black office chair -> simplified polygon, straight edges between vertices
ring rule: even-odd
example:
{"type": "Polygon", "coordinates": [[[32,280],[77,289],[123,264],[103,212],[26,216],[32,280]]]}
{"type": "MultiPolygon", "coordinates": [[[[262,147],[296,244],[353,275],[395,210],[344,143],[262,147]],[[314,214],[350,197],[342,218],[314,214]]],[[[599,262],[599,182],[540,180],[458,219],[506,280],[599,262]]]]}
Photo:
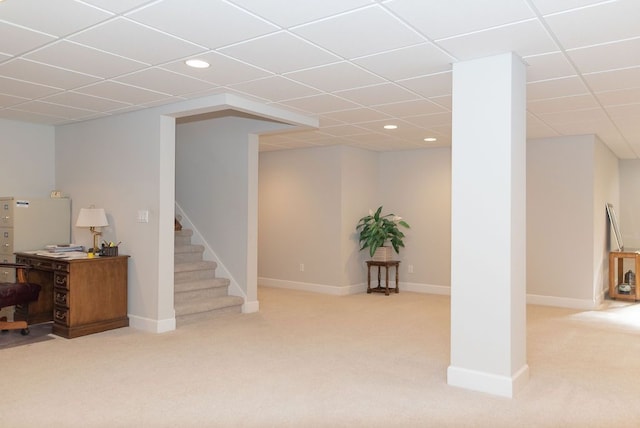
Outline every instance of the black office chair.
{"type": "MultiPolygon", "coordinates": [[[[0,283],[0,308],[18,305],[27,305],[27,314],[28,312],[28,304],[38,300],[39,294],[41,287],[39,284],[33,284],[28,282],[28,276],[27,272],[30,266],[22,264],[8,263],[0,263],[0,267],[16,268],[16,283],[0,283]]],[[[21,329],[21,335],[29,335],[29,330],[27,321],[17,320],[19,321],[7,321],[7,317],[0,317],[0,330],[3,331],[21,329]]]]}

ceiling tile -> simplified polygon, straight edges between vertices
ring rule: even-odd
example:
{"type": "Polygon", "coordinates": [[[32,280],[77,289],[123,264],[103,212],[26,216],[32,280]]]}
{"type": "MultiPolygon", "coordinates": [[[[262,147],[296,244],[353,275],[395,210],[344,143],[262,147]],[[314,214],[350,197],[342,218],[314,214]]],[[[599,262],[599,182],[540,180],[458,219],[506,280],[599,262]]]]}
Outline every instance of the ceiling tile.
{"type": "Polygon", "coordinates": [[[587,6],[603,2],[604,0],[531,0],[534,5],[538,10],[542,14],[548,14],[560,12],[587,6]]]}
{"type": "Polygon", "coordinates": [[[586,95],[571,96],[533,101],[527,102],[527,110],[536,114],[550,113],[575,110],[591,109],[595,109],[600,106],[591,94],[584,94],[586,95]]]}
{"type": "Polygon", "coordinates": [[[59,89],[47,86],[26,82],[14,79],[7,78],[0,76],[0,93],[6,95],[31,99],[37,99],[58,92],[59,89]]]}
{"type": "Polygon", "coordinates": [[[9,95],[1,94],[0,95],[0,107],[7,107],[29,101],[29,99],[25,98],[17,97],[9,95]]]}
{"type": "Polygon", "coordinates": [[[634,88],[640,87],[640,67],[636,67],[634,68],[616,70],[605,72],[586,74],[584,77],[587,84],[594,92],[598,92],[634,88]]]}
{"type": "Polygon", "coordinates": [[[382,83],[382,79],[366,71],[347,62],[342,62],[286,74],[287,77],[299,82],[327,92],[331,92],[382,83]]]}
{"type": "Polygon", "coordinates": [[[336,95],[359,104],[372,106],[380,104],[413,100],[419,98],[417,95],[397,85],[390,83],[370,86],[342,91],[335,92],[336,95]]]}
{"type": "Polygon", "coordinates": [[[312,1],[270,0],[231,0],[231,2],[236,4],[285,28],[324,18],[345,12],[364,6],[371,4],[373,0],[334,0],[312,1]]]}
{"type": "Polygon", "coordinates": [[[288,32],[279,32],[218,50],[221,52],[237,59],[278,74],[327,64],[340,61],[341,58],[311,44],[288,32]]]}
{"type": "Polygon", "coordinates": [[[82,0],[86,3],[88,3],[100,8],[106,10],[116,13],[123,13],[134,9],[146,3],[149,3],[149,0],[82,0]]]}
{"type": "Polygon", "coordinates": [[[445,108],[428,100],[421,99],[417,100],[414,100],[375,106],[374,109],[382,112],[388,115],[403,118],[401,117],[415,116],[421,114],[429,114],[445,112],[445,108]]]}
{"type": "Polygon", "coordinates": [[[429,97],[429,100],[434,103],[450,111],[453,106],[452,97],[451,93],[446,95],[429,97]]]}
{"type": "Polygon", "coordinates": [[[105,112],[129,106],[127,104],[103,98],[100,98],[84,94],[72,92],[63,92],[41,99],[44,101],[55,104],[68,105],[72,105],[87,110],[105,112]]]}
{"type": "Polygon", "coordinates": [[[147,64],[154,65],[174,60],[205,51],[203,47],[185,41],[123,18],[117,18],[99,26],[94,27],[71,37],[70,40],[122,56],[136,59],[147,64]]]}
{"type": "Polygon", "coordinates": [[[639,88],[622,90],[602,92],[596,93],[596,96],[602,105],[607,106],[636,103],[640,101],[640,86],[639,88]]]}
{"type": "Polygon", "coordinates": [[[324,114],[324,116],[347,123],[357,124],[379,120],[384,119],[389,117],[381,112],[366,108],[357,108],[359,109],[346,110],[328,113],[324,114]]]}
{"type": "Polygon", "coordinates": [[[76,90],[78,92],[99,97],[110,99],[124,103],[133,104],[143,104],[162,99],[167,98],[167,94],[163,94],[142,89],[116,82],[109,81],[105,81],[76,90]]]}
{"type": "Polygon", "coordinates": [[[169,63],[162,66],[162,68],[203,80],[222,86],[229,85],[266,77],[273,74],[221,54],[214,52],[208,52],[193,57],[209,62],[210,67],[202,69],[198,69],[187,66],[182,60],[169,63]]]}
{"type": "Polygon", "coordinates": [[[213,88],[213,84],[200,80],[195,79],[188,76],[157,68],[151,68],[123,76],[113,80],[158,92],[177,96],[190,93],[207,90],[213,88]]]}
{"type": "Polygon", "coordinates": [[[46,125],[52,125],[62,123],[66,123],[70,120],[60,117],[54,116],[50,116],[29,112],[22,111],[10,109],[2,110],[2,117],[5,119],[41,124],[46,125]]]}
{"type": "Polygon", "coordinates": [[[190,40],[202,46],[213,49],[259,36],[278,30],[277,27],[221,0],[165,0],[156,3],[127,15],[127,17],[186,40],[190,40]]]}
{"type": "Polygon", "coordinates": [[[98,81],[100,79],[84,74],[78,73],[23,59],[17,59],[0,64],[0,74],[17,79],[63,89],[69,89],[81,86],[98,81]]]}
{"type": "Polygon", "coordinates": [[[589,123],[593,124],[599,121],[607,121],[605,114],[601,109],[586,109],[582,110],[566,111],[550,113],[538,114],[537,116],[556,129],[561,130],[561,126],[574,123],[589,123]]]}
{"type": "Polygon", "coordinates": [[[523,22],[494,28],[487,30],[438,41],[437,44],[449,52],[459,60],[469,60],[509,52],[514,52],[522,57],[532,55],[554,52],[558,50],[557,46],[547,33],[538,20],[530,20],[523,22]]]}
{"type": "Polygon", "coordinates": [[[535,17],[525,0],[496,0],[488,1],[466,0],[423,0],[419,1],[411,0],[394,0],[384,3],[387,7],[431,39],[440,39],[482,30],[489,28],[519,21],[535,17]]]}
{"type": "Polygon", "coordinates": [[[431,74],[444,71],[450,71],[453,58],[439,49],[431,43],[425,43],[417,45],[355,59],[355,63],[376,74],[388,79],[395,80],[399,80],[431,74]]]}
{"type": "Polygon", "coordinates": [[[0,52],[9,56],[21,54],[29,51],[47,43],[54,41],[55,37],[33,31],[4,22],[0,22],[0,34],[3,34],[0,38],[0,52]]]}
{"type": "Polygon", "coordinates": [[[638,119],[640,116],[640,100],[637,100],[637,102],[632,104],[610,106],[605,109],[611,116],[614,120],[627,117],[631,119],[634,123],[639,123],[638,119]]]}
{"type": "MultiPolygon", "coordinates": [[[[640,38],[627,40],[600,45],[570,50],[566,52],[582,73],[587,73],[640,66],[640,38]]],[[[640,15],[639,17],[639,26],[640,24],[640,15]]]]}
{"type": "Polygon", "coordinates": [[[79,109],[61,105],[38,101],[34,101],[25,103],[15,107],[12,109],[45,115],[61,117],[69,119],[76,119],[86,117],[96,112],[94,112],[87,110],[79,109]]]}
{"type": "Polygon", "coordinates": [[[451,122],[451,118],[452,116],[451,112],[447,112],[443,113],[438,113],[432,114],[420,115],[409,117],[402,119],[407,122],[415,125],[419,127],[428,128],[432,128],[441,125],[449,125],[451,122]]]}
{"type": "Polygon", "coordinates": [[[358,107],[357,104],[336,96],[328,94],[321,94],[303,98],[283,101],[280,104],[284,106],[293,107],[310,113],[317,114],[341,110],[352,109],[358,107]]]}
{"type": "Polygon", "coordinates": [[[291,31],[330,51],[347,58],[355,58],[424,42],[425,40],[412,30],[387,12],[378,6],[372,6],[363,9],[293,28],[291,31]]]}
{"type": "Polygon", "coordinates": [[[580,78],[575,76],[573,77],[569,77],[544,81],[534,82],[527,84],[527,98],[529,101],[549,98],[554,98],[585,94],[589,93],[587,89],[580,78]]]}
{"type": "Polygon", "coordinates": [[[619,0],[617,1],[606,1],[594,6],[548,16],[544,18],[564,48],[568,49],[603,43],[640,36],[640,26],[637,19],[640,15],[640,2],[636,0],[619,0]]]}
{"type": "Polygon", "coordinates": [[[100,22],[113,16],[113,14],[103,11],[74,0],[21,0],[3,2],[0,6],[0,15],[2,19],[46,34],[57,36],[65,36],[100,22]]]}
{"type": "Polygon", "coordinates": [[[109,78],[139,70],[147,65],[143,63],[139,62],[101,51],[79,44],[66,41],[59,41],[24,56],[29,59],[74,71],[104,78],[109,78]]]}
{"type": "Polygon", "coordinates": [[[300,98],[318,94],[319,91],[281,76],[272,76],[262,79],[254,80],[229,86],[233,89],[244,92],[267,99],[271,101],[280,101],[289,99],[300,98]]]}
{"type": "Polygon", "coordinates": [[[425,97],[434,97],[446,95],[450,95],[452,92],[452,72],[448,72],[444,73],[440,73],[399,81],[398,84],[425,97]]]}
{"type": "Polygon", "coordinates": [[[560,134],[551,127],[544,122],[533,115],[527,113],[527,120],[526,129],[527,139],[544,138],[559,136],[560,134]]]}
{"type": "Polygon", "coordinates": [[[529,82],[543,80],[553,79],[562,77],[575,76],[576,72],[574,68],[563,53],[558,52],[551,53],[533,56],[528,56],[523,58],[527,64],[527,79],[529,82]]]}
{"type": "Polygon", "coordinates": [[[370,132],[370,131],[359,126],[353,125],[340,125],[336,126],[326,127],[322,130],[327,134],[339,137],[345,137],[349,136],[366,134],[370,132]]]}

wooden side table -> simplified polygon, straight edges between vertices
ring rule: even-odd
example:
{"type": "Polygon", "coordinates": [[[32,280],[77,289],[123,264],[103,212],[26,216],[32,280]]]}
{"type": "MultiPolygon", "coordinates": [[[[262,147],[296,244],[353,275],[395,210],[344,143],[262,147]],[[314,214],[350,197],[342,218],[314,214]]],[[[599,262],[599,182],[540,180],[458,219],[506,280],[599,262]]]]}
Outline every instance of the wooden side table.
{"type": "Polygon", "coordinates": [[[395,288],[391,288],[397,293],[399,293],[399,275],[398,270],[400,261],[395,260],[387,261],[375,261],[372,260],[366,261],[367,265],[367,293],[369,294],[373,292],[384,292],[388,297],[389,293],[389,267],[395,267],[395,288]],[[378,280],[377,287],[371,288],[371,267],[378,267],[378,280]],[[381,287],[381,268],[385,267],[385,286],[381,287]]]}
{"type": "Polygon", "coordinates": [[[640,288],[637,284],[638,279],[638,275],[640,271],[640,252],[620,251],[613,251],[609,253],[609,297],[613,299],[633,301],[640,300],[640,288]],[[624,259],[631,259],[633,260],[636,277],[636,283],[632,285],[629,293],[621,293],[619,290],[619,284],[623,283],[624,267],[624,259]]]}

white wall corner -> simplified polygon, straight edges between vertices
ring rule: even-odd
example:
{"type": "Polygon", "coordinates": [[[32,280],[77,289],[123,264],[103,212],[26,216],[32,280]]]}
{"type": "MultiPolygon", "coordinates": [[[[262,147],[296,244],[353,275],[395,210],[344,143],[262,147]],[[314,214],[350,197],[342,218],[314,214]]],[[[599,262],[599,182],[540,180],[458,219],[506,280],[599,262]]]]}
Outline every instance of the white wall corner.
{"type": "Polygon", "coordinates": [[[255,301],[245,302],[242,306],[242,313],[252,313],[259,312],[259,301],[255,301]]]}
{"type": "Polygon", "coordinates": [[[452,386],[459,387],[471,390],[509,398],[513,398],[518,392],[522,390],[527,383],[529,378],[529,368],[526,363],[513,376],[506,376],[451,366],[447,368],[447,383],[452,386]]]}
{"type": "Polygon", "coordinates": [[[147,318],[137,316],[129,314],[129,326],[136,329],[148,332],[155,333],[163,333],[176,330],[176,321],[175,316],[172,318],[160,320],[155,320],[147,318]]]}

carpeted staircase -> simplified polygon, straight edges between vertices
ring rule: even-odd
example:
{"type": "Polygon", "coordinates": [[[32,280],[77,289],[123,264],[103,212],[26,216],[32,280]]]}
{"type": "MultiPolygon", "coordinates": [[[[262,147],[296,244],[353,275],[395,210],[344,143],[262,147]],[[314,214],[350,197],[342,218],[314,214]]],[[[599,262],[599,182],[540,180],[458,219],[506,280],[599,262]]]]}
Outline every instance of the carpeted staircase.
{"type": "Polygon", "coordinates": [[[179,228],[181,230],[175,230],[174,269],[174,306],[176,314],[176,322],[178,326],[228,313],[240,313],[244,300],[240,297],[228,295],[229,280],[225,278],[216,278],[215,273],[217,262],[203,260],[204,246],[191,244],[192,230],[179,228]]]}

